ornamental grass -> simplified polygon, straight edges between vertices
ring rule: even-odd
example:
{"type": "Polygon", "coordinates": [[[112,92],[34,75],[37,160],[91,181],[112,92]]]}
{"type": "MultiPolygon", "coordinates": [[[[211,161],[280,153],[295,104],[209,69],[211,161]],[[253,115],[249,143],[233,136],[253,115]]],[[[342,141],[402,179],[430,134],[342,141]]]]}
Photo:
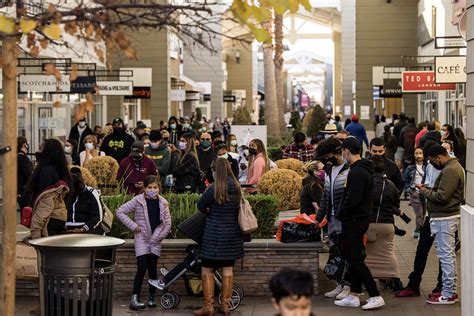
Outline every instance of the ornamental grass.
{"type": "Polygon", "coordinates": [[[258,190],[259,194],[272,195],[278,198],[281,202],[280,207],[282,211],[297,209],[300,207],[300,196],[302,188],[302,178],[299,174],[292,170],[286,169],[276,169],[266,172],[262,177],[258,185],[258,190]]]}

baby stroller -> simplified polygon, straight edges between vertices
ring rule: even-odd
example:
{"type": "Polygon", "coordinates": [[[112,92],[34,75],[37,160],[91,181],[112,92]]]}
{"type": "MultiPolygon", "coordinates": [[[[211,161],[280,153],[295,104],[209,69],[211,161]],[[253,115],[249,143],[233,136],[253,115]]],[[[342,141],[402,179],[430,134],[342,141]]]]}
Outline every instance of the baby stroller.
{"type": "MultiPolygon", "coordinates": [[[[178,229],[188,237],[199,243],[197,244],[191,244],[186,247],[186,256],[182,262],[178,264],[170,270],[164,268],[160,269],[163,276],[160,280],[149,280],[150,284],[163,291],[160,303],[164,309],[171,309],[177,307],[180,302],[180,296],[174,291],[169,290],[174,283],[181,278],[184,280],[186,291],[189,296],[200,296],[202,291],[196,289],[195,282],[201,279],[201,267],[200,242],[202,238],[197,231],[196,227],[203,227],[195,222],[205,222],[205,214],[198,212],[180,225],[178,225],[178,229]],[[189,226],[193,226],[192,230],[189,226]]],[[[234,282],[230,305],[230,310],[233,311],[239,306],[244,296],[244,291],[241,285],[234,282]]],[[[222,277],[216,269],[214,272],[215,286],[215,292],[220,304],[221,300],[220,294],[222,285],[222,277]]]]}

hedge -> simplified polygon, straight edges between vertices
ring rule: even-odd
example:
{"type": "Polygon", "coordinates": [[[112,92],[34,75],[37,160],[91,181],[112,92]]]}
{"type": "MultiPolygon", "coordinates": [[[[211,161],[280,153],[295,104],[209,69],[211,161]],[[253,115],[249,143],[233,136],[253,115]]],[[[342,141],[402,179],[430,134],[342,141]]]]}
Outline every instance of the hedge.
{"type": "MultiPolygon", "coordinates": [[[[275,232],[274,227],[275,220],[279,213],[279,207],[280,203],[277,197],[269,195],[255,195],[253,196],[246,196],[259,223],[259,229],[251,235],[254,238],[273,238],[275,232]]],[[[200,195],[198,194],[184,194],[168,193],[163,196],[168,200],[172,219],[172,228],[168,238],[173,239],[188,238],[178,231],[177,226],[178,225],[197,211],[196,205],[200,195]]],[[[115,214],[116,210],[123,204],[129,201],[133,197],[128,195],[117,195],[113,196],[104,196],[103,201],[111,211],[115,214]]],[[[117,219],[115,216],[110,236],[125,239],[132,239],[134,234],[117,219]]]]}

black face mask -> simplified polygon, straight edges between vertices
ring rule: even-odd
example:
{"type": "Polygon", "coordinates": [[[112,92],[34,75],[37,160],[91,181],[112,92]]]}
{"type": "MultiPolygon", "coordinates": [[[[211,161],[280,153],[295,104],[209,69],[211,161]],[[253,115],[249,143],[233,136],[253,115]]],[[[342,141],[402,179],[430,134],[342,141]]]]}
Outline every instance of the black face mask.
{"type": "Polygon", "coordinates": [[[257,150],[254,148],[249,148],[249,154],[253,156],[257,155],[257,150]]]}
{"type": "Polygon", "coordinates": [[[444,168],[445,167],[434,163],[431,163],[434,168],[438,170],[443,170],[444,168]]]}
{"type": "Polygon", "coordinates": [[[338,164],[338,160],[337,157],[334,156],[329,158],[328,157],[327,162],[328,162],[332,164],[332,166],[338,166],[339,162],[338,164]]]}
{"type": "Polygon", "coordinates": [[[113,130],[115,134],[122,135],[126,132],[125,131],[123,127],[114,127],[113,130]]]}
{"type": "Polygon", "coordinates": [[[140,162],[143,158],[143,153],[140,154],[131,156],[133,157],[131,158],[136,162],[140,162]]]}

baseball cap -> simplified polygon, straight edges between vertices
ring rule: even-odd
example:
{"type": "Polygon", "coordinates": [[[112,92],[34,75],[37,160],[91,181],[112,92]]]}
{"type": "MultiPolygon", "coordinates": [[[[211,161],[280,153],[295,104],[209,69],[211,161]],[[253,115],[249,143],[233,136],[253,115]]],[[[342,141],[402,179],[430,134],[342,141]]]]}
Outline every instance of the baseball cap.
{"type": "Polygon", "coordinates": [[[137,127],[135,128],[140,129],[145,129],[147,128],[146,124],[141,121],[140,120],[137,124],[137,127]]]}
{"type": "Polygon", "coordinates": [[[140,141],[136,140],[132,145],[131,150],[133,152],[140,152],[144,151],[144,145],[142,141],[140,141]]]}
{"type": "Polygon", "coordinates": [[[124,122],[122,118],[118,117],[117,117],[113,119],[112,124],[120,124],[118,123],[124,124],[124,122]]]}
{"type": "Polygon", "coordinates": [[[361,144],[359,142],[355,137],[351,136],[350,136],[343,141],[341,147],[344,149],[349,149],[349,151],[354,152],[360,152],[361,148],[361,144]]]}

